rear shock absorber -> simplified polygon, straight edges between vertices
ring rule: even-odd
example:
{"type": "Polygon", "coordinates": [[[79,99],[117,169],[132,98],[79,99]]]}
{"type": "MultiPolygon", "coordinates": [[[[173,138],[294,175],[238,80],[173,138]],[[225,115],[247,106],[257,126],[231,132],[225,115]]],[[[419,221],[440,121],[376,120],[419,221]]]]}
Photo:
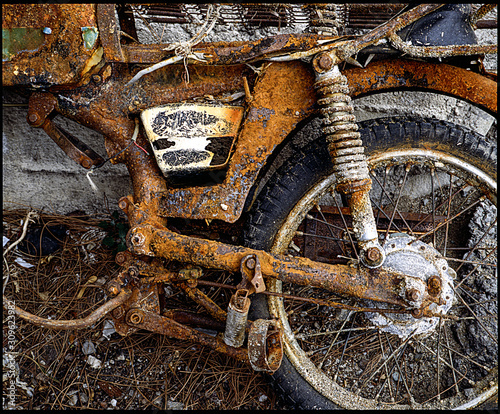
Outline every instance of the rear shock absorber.
{"type": "Polygon", "coordinates": [[[333,162],[333,171],[337,178],[336,190],[345,194],[352,214],[353,228],[354,235],[361,250],[361,261],[368,267],[379,267],[383,262],[385,258],[384,252],[378,241],[377,231],[369,196],[371,185],[364,149],[349,96],[349,88],[346,77],[342,75],[335,61],[337,56],[326,53],[322,53],[313,60],[313,66],[316,72],[316,81],[315,86],[318,96],[318,103],[323,121],[323,130],[333,162]]]}

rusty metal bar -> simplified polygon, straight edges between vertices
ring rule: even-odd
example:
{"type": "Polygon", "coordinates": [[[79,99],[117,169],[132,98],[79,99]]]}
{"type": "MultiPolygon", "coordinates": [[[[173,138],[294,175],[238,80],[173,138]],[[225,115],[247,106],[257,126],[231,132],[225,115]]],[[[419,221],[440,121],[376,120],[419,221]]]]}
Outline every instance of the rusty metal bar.
{"type": "Polygon", "coordinates": [[[222,309],[211,299],[206,295],[194,286],[191,286],[187,283],[178,284],[190,298],[197,303],[205,308],[210,315],[218,321],[225,322],[227,317],[227,313],[222,309]]]}
{"type": "Polygon", "coordinates": [[[400,296],[401,285],[404,281],[404,275],[398,272],[377,269],[355,268],[345,265],[334,265],[318,262],[314,262],[306,258],[276,256],[262,251],[226,244],[214,241],[194,238],[174,233],[165,228],[155,227],[149,224],[144,224],[131,229],[127,237],[127,243],[131,251],[136,254],[154,256],[191,263],[204,267],[231,271],[235,272],[239,270],[241,261],[246,255],[253,254],[258,255],[261,265],[263,274],[290,283],[321,288],[343,295],[389,303],[404,307],[408,305],[405,299],[400,296]]]}
{"type": "Polygon", "coordinates": [[[494,113],[497,113],[497,83],[477,73],[449,65],[428,63],[408,60],[385,60],[371,63],[365,68],[353,68],[343,72],[348,80],[351,95],[356,96],[378,91],[405,88],[415,88],[443,93],[466,100],[494,113]]]}
{"type": "Polygon", "coordinates": [[[491,11],[498,6],[494,3],[492,4],[485,4],[475,11],[471,17],[471,23],[474,27],[475,24],[478,28],[479,27],[477,24],[479,20],[483,18],[485,16],[491,11]]]}
{"type": "MultiPolygon", "coordinates": [[[[387,313],[402,314],[409,312],[403,309],[377,308],[370,308],[366,307],[352,306],[342,303],[329,300],[302,297],[288,294],[265,291],[261,293],[267,296],[274,296],[286,299],[311,303],[318,305],[331,307],[339,309],[344,309],[356,312],[370,312],[387,313]]],[[[238,288],[231,285],[208,281],[198,279],[197,284],[204,286],[210,286],[236,290],[238,288]]]]}
{"type": "Polygon", "coordinates": [[[111,299],[83,319],[65,320],[51,320],[34,315],[16,306],[14,302],[3,296],[4,306],[5,309],[14,309],[16,315],[29,322],[42,327],[60,330],[75,330],[87,328],[98,321],[111,311],[127,301],[131,295],[131,291],[122,290],[115,298],[111,299]]]}
{"type": "Polygon", "coordinates": [[[127,315],[128,323],[136,328],[140,328],[182,340],[186,340],[196,342],[209,347],[219,352],[227,355],[243,362],[249,363],[247,349],[243,348],[234,348],[225,344],[222,340],[178,323],[173,320],[154,313],[139,309],[131,309],[127,315]]]}
{"type": "Polygon", "coordinates": [[[389,35],[389,39],[392,45],[404,53],[413,57],[431,58],[434,57],[445,57],[456,56],[490,54],[497,53],[498,45],[461,45],[439,46],[418,46],[410,45],[402,40],[397,34],[393,33],[389,35]]]}
{"type": "Polygon", "coordinates": [[[78,139],[55,125],[51,120],[47,119],[42,126],[42,128],[49,136],[69,157],[83,167],[89,169],[93,166],[99,165],[103,163],[104,159],[78,139]]]}
{"type": "Polygon", "coordinates": [[[199,327],[208,329],[212,329],[223,332],[225,328],[225,324],[224,323],[202,315],[192,312],[185,311],[177,309],[164,311],[162,316],[172,319],[176,322],[181,324],[192,325],[199,327]]]}
{"type": "Polygon", "coordinates": [[[341,47],[337,55],[343,58],[353,55],[362,49],[395,32],[403,28],[424,16],[434,11],[443,6],[443,4],[421,4],[378,27],[378,28],[367,33],[341,47]]]}
{"type": "Polygon", "coordinates": [[[125,58],[120,43],[120,34],[115,15],[115,4],[97,4],[96,14],[101,42],[103,47],[106,60],[116,62],[124,62],[125,58]]]}

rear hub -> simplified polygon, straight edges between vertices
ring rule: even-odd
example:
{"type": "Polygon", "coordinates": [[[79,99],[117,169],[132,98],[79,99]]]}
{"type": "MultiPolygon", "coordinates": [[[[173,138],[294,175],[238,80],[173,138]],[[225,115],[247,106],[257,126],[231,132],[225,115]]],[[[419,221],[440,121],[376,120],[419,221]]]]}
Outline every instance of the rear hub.
{"type": "MultiPolygon", "coordinates": [[[[439,315],[445,315],[451,307],[454,299],[453,287],[453,280],[456,276],[454,270],[450,268],[445,258],[433,247],[416,239],[412,236],[400,233],[394,233],[387,238],[383,245],[386,257],[383,267],[404,273],[406,277],[399,293],[409,302],[413,309],[410,314],[392,314],[366,313],[368,319],[383,331],[397,335],[403,339],[409,336],[426,336],[432,332],[439,322],[439,315]],[[427,317],[421,315],[430,313],[437,316],[427,317]]],[[[371,305],[377,307],[382,306],[372,301],[371,305]]]]}

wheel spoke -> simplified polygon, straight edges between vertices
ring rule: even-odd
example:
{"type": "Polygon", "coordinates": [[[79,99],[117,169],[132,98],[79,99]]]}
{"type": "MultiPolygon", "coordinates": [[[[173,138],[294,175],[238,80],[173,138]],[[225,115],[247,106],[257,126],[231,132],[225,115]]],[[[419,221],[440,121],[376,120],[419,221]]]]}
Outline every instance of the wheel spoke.
{"type": "MultiPolygon", "coordinates": [[[[450,179],[449,184],[448,204],[447,209],[447,213],[446,220],[449,220],[451,212],[451,199],[452,193],[453,179],[452,181],[453,175],[449,174],[450,179]]],[[[446,252],[448,240],[449,232],[449,221],[446,225],[445,236],[444,241],[443,256],[447,257],[446,256],[446,252]]]]}
{"type": "Polygon", "coordinates": [[[437,390],[438,400],[440,400],[440,387],[441,377],[440,366],[441,368],[440,355],[441,335],[442,320],[440,317],[438,325],[438,335],[437,352],[436,356],[437,362],[437,376],[436,380],[437,386],[437,390]]]}
{"type": "Polygon", "coordinates": [[[422,235],[418,236],[416,240],[420,240],[424,237],[434,232],[439,228],[445,225],[463,214],[467,211],[481,202],[487,197],[483,196],[482,197],[469,206],[464,209],[449,219],[438,225],[432,230],[427,232],[422,235]]]}
{"type": "MultiPolygon", "coordinates": [[[[337,381],[338,373],[341,364],[344,357],[346,348],[351,334],[351,331],[349,331],[346,338],[342,352],[341,357],[337,365],[337,367],[333,380],[335,382],[337,381]]],[[[353,327],[355,319],[357,314],[354,314],[354,316],[351,324],[351,328],[353,327]]],[[[347,320],[349,318],[348,316],[347,320]]]]}
{"type": "MultiPolygon", "coordinates": [[[[490,230],[495,226],[497,222],[497,218],[495,218],[495,219],[484,233],[482,237],[479,240],[469,252],[466,257],[465,260],[467,260],[470,256],[476,249],[481,243],[486,236],[488,235],[490,230]]],[[[461,268],[463,264],[460,264],[456,270],[457,273],[460,268],[461,268]]]]}
{"type": "Polygon", "coordinates": [[[339,205],[338,204],[337,200],[336,199],[335,194],[332,190],[332,197],[338,210],[340,213],[345,229],[346,232],[348,236],[353,250],[356,256],[356,258],[359,262],[359,256],[353,240],[349,231],[348,228],[345,218],[339,205]]]}
{"type": "Polygon", "coordinates": [[[405,174],[403,179],[398,196],[394,205],[394,209],[391,218],[386,232],[385,239],[387,239],[389,234],[389,231],[391,227],[396,211],[398,211],[398,213],[401,217],[401,213],[398,210],[398,206],[408,175],[408,174],[411,168],[411,164],[409,163],[408,163],[405,168],[405,174]]]}
{"type": "MultiPolygon", "coordinates": [[[[415,404],[415,401],[411,392],[407,384],[406,377],[403,373],[400,366],[399,362],[399,358],[403,358],[405,350],[406,350],[406,346],[405,346],[399,355],[399,357],[395,356],[393,358],[395,365],[396,366],[398,370],[399,378],[401,378],[407,392],[410,405],[412,408],[415,404]]],[[[392,346],[389,340],[388,339],[388,343],[391,350],[392,352],[392,346]]],[[[386,336],[387,338],[387,333],[385,332],[384,332],[386,336]]]]}
{"type": "MultiPolygon", "coordinates": [[[[396,204],[392,199],[392,198],[387,191],[385,187],[385,175],[384,178],[384,186],[381,185],[376,175],[371,172],[370,171],[371,176],[376,180],[379,185],[381,189],[383,194],[385,194],[390,202],[394,208],[393,213],[393,218],[395,213],[397,211],[396,204]]],[[[406,221],[402,214],[398,211],[398,214],[410,232],[410,234],[414,234],[413,233],[412,229],[406,221]]],[[[379,213],[383,213],[386,218],[390,220],[391,220],[388,215],[384,212],[382,208],[376,204],[374,200],[372,199],[372,203],[379,209],[379,213]]],[[[402,231],[395,225],[396,228],[398,232],[402,231]]],[[[388,169],[387,167],[385,171],[387,173],[388,169]]],[[[389,224],[388,230],[390,229],[390,225],[389,224]]],[[[377,226],[378,224],[378,217],[377,219],[377,226]]],[[[381,195],[381,199],[382,199],[382,193],[381,195]]],[[[381,201],[379,202],[381,206],[381,201]]]]}
{"type": "Polygon", "coordinates": [[[483,324],[478,317],[462,297],[452,285],[452,289],[453,289],[455,294],[459,299],[466,307],[473,316],[478,323],[486,332],[494,342],[498,344],[498,340],[483,324]]]}
{"type": "Polygon", "coordinates": [[[453,377],[453,378],[455,389],[456,394],[459,394],[459,390],[457,382],[456,376],[453,359],[452,354],[449,343],[448,334],[446,329],[444,329],[445,338],[447,346],[446,344],[445,348],[448,350],[448,353],[450,361],[450,365],[453,377]]]}

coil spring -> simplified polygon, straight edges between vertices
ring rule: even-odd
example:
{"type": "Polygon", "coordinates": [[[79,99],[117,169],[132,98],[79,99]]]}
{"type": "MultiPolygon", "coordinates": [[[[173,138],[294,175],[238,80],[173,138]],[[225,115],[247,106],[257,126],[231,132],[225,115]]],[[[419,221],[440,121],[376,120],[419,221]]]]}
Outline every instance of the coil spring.
{"type": "Polygon", "coordinates": [[[323,120],[323,132],[326,136],[328,146],[333,162],[333,171],[337,176],[338,184],[358,182],[369,179],[368,168],[360,135],[353,110],[346,76],[341,75],[337,65],[332,70],[320,76],[315,85],[319,97],[318,102],[323,120]]]}

